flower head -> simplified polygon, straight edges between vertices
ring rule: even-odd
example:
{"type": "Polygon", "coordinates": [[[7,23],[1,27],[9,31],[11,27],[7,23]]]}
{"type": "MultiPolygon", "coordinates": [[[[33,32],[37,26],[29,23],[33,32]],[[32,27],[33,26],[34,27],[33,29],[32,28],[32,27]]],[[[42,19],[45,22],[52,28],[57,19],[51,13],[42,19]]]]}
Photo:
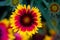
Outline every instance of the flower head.
{"type": "Polygon", "coordinates": [[[9,21],[8,23],[7,19],[3,19],[5,20],[1,20],[0,23],[0,40],[8,40],[8,25],[9,21]]]}
{"type": "Polygon", "coordinates": [[[59,10],[59,5],[56,3],[52,3],[50,6],[50,11],[54,13],[58,12],[59,10]]]}
{"type": "Polygon", "coordinates": [[[41,20],[40,15],[41,17],[41,13],[40,13],[38,8],[34,7],[30,8],[30,6],[29,4],[26,8],[26,5],[22,6],[23,5],[18,5],[16,10],[14,11],[16,12],[12,12],[12,14],[10,18],[11,25],[13,28],[14,29],[18,28],[20,32],[20,33],[24,34],[25,33],[30,34],[28,35],[35,34],[37,32],[38,28],[42,27],[41,20]]]}

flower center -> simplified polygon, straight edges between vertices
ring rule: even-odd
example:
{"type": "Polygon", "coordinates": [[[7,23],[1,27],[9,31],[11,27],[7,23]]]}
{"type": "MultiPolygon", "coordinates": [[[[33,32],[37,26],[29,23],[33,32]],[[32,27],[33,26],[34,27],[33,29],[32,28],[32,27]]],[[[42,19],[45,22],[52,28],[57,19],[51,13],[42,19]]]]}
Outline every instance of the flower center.
{"type": "Polygon", "coordinates": [[[24,26],[31,26],[33,24],[31,23],[35,23],[34,22],[33,18],[31,14],[25,14],[21,16],[20,19],[20,23],[24,26]]]}
{"type": "Polygon", "coordinates": [[[57,6],[55,5],[53,6],[52,7],[53,10],[57,10],[57,6]]]}
{"type": "Polygon", "coordinates": [[[57,4],[53,4],[50,6],[50,10],[53,12],[58,12],[59,10],[59,6],[57,4]]]}
{"type": "Polygon", "coordinates": [[[28,17],[24,17],[23,19],[24,23],[30,23],[30,18],[28,17]]]}

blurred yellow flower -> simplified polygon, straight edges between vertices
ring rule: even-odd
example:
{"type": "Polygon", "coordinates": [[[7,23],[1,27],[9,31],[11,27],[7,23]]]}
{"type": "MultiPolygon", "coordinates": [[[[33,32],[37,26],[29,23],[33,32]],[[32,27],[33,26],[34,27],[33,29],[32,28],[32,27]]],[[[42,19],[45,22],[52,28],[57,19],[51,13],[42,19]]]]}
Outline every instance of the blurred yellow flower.
{"type": "Polygon", "coordinates": [[[53,36],[50,36],[46,35],[44,39],[45,40],[53,40],[52,37],[53,36]]]}

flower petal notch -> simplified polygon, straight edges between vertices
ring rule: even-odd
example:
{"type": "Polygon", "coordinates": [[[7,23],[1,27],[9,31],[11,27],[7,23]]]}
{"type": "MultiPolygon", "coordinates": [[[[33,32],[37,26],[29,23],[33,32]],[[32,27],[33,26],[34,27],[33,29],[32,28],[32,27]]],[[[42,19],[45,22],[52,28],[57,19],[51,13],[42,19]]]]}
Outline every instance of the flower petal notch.
{"type": "Polygon", "coordinates": [[[59,7],[60,9],[59,4],[55,3],[51,3],[50,7],[50,11],[54,13],[60,12],[59,11],[59,7]]]}
{"type": "Polygon", "coordinates": [[[10,22],[13,29],[17,29],[15,28],[19,29],[20,33],[25,34],[23,33],[28,33],[26,34],[31,35],[37,33],[38,28],[41,28],[42,27],[41,18],[41,12],[39,12],[39,9],[35,7],[30,8],[30,6],[29,4],[26,8],[26,5],[21,5],[19,4],[15,10],[16,11],[11,13],[13,14],[10,16],[10,22]]]}

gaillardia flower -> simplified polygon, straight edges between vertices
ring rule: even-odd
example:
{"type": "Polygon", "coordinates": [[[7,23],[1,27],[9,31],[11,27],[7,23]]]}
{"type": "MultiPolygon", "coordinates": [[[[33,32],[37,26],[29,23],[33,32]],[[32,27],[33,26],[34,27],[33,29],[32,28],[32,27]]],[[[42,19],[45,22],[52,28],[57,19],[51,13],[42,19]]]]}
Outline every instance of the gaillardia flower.
{"type": "Polygon", "coordinates": [[[1,20],[0,23],[0,40],[8,40],[8,29],[7,31],[8,24],[9,22],[5,19],[3,20],[1,20]]]}
{"type": "Polygon", "coordinates": [[[52,3],[50,6],[50,11],[54,13],[59,12],[59,5],[56,3],[52,3]]]}
{"type": "Polygon", "coordinates": [[[12,12],[12,16],[11,14],[10,19],[11,25],[13,28],[14,29],[18,28],[21,34],[22,32],[23,34],[26,33],[30,35],[31,34],[35,34],[37,32],[38,28],[41,28],[42,27],[41,20],[40,15],[41,17],[41,13],[40,13],[38,8],[34,7],[30,8],[30,6],[29,4],[26,8],[26,5],[22,6],[24,5],[18,5],[16,9],[15,8],[15,12],[12,12]]]}

